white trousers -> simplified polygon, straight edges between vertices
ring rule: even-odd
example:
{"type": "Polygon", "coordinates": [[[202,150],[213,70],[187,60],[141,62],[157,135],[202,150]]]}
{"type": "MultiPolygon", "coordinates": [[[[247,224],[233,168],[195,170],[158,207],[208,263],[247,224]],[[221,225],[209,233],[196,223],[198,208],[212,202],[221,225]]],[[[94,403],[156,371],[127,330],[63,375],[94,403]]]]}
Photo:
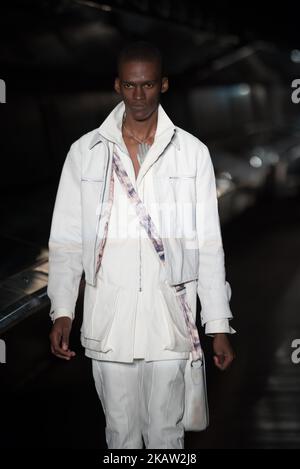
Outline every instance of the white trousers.
{"type": "Polygon", "coordinates": [[[182,423],[184,408],[184,372],[187,361],[183,359],[176,359],[147,362],[143,359],[137,359],[130,363],[112,362],[108,361],[92,360],[94,378],[97,392],[100,399],[106,420],[106,426],[105,431],[107,444],[109,449],[121,449],[126,448],[143,449],[143,439],[146,447],[154,449],[159,448],[184,448],[184,429],[182,423]]]}

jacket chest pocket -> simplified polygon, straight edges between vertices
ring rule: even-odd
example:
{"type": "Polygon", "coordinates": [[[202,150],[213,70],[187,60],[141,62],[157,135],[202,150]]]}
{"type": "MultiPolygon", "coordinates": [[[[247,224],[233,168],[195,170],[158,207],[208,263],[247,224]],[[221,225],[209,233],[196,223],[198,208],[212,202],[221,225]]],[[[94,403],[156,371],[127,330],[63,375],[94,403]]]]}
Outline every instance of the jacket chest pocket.
{"type": "Polygon", "coordinates": [[[160,217],[161,237],[189,238],[188,239],[194,238],[196,227],[196,176],[192,174],[166,174],[168,175],[157,176],[153,177],[155,196],[158,203],[160,217]]]}
{"type": "Polygon", "coordinates": [[[196,175],[183,175],[168,175],[168,182],[172,195],[174,201],[179,203],[190,202],[194,202],[196,197],[196,175]]]}
{"type": "Polygon", "coordinates": [[[99,178],[99,179],[90,178],[86,177],[82,177],[81,180],[81,182],[95,182],[95,183],[99,182],[103,182],[103,179],[99,178]]]}
{"type": "Polygon", "coordinates": [[[170,203],[176,201],[196,201],[196,175],[192,174],[173,174],[171,175],[154,175],[153,180],[155,195],[158,202],[168,202],[170,203]]]}
{"type": "Polygon", "coordinates": [[[172,204],[176,222],[176,237],[182,238],[193,239],[195,235],[196,225],[196,213],[195,209],[196,197],[196,177],[193,175],[173,175],[168,177],[169,189],[171,193],[172,204]]]}
{"type": "Polygon", "coordinates": [[[88,199],[90,198],[94,198],[99,202],[104,183],[104,179],[81,178],[81,191],[82,201],[85,202],[87,198],[88,199]]]}

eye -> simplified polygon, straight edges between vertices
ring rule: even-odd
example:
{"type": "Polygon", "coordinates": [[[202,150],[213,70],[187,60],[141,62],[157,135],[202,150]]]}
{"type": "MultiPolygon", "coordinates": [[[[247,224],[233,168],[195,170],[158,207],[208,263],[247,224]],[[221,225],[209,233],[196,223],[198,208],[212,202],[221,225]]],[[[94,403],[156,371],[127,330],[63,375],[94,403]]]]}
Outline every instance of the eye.
{"type": "Polygon", "coordinates": [[[124,88],[128,89],[133,87],[134,86],[129,83],[125,83],[123,84],[124,88]]]}
{"type": "Polygon", "coordinates": [[[153,83],[146,83],[145,86],[147,88],[152,88],[153,87],[153,83]]]}

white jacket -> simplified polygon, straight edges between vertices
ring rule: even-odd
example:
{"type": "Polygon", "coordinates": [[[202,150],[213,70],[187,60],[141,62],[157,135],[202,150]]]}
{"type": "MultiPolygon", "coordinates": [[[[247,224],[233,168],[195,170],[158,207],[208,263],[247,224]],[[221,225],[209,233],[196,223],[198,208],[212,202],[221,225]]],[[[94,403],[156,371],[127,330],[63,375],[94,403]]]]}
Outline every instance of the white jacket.
{"type": "MultiPolygon", "coordinates": [[[[136,183],[138,189],[147,180],[147,190],[152,190],[151,198],[157,201],[148,208],[154,221],[157,225],[164,243],[166,262],[166,278],[169,285],[174,285],[186,282],[196,283],[201,305],[201,323],[205,324],[210,321],[232,318],[229,303],[231,293],[229,285],[225,278],[224,256],[219,221],[214,173],[208,149],[201,141],[173,124],[160,105],[155,139],[139,172],[136,183]]],[[[99,128],[83,136],[72,145],[64,164],[59,185],[54,209],[49,242],[49,270],[48,295],[51,301],[50,313],[53,319],[67,315],[73,319],[80,279],[84,270],[87,287],[96,287],[97,282],[96,269],[97,255],[104,228],[103,213],[108,197],[108,183],[112,166],[112,153],[114,145],[124,151],[124,144],[121,132],[121,123],[124,110],[124,103],[120,102],[99,128]]],[[[88,311],[93,309],[85,300],[84,315],[84,325],[89,323],[88,311]]],[[[84,345],[92,348],[93,339],[91,336],[84,345]]],[[[116,258],[116,269],[120,260],[116,258]]]]}

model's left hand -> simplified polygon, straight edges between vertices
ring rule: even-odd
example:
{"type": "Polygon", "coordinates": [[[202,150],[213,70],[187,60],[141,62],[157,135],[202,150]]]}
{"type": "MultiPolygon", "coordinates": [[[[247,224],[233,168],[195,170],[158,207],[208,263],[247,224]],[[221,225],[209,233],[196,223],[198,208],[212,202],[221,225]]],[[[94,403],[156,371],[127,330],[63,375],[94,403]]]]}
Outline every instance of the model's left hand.
{"type": "Polygon", "coordinates": [[[235,355],[228,338],[225,333],[217,333],[213,339],[214,361],[215,365],[221,370],[225,370],[228,368],[235,357],[235,355]]]}

